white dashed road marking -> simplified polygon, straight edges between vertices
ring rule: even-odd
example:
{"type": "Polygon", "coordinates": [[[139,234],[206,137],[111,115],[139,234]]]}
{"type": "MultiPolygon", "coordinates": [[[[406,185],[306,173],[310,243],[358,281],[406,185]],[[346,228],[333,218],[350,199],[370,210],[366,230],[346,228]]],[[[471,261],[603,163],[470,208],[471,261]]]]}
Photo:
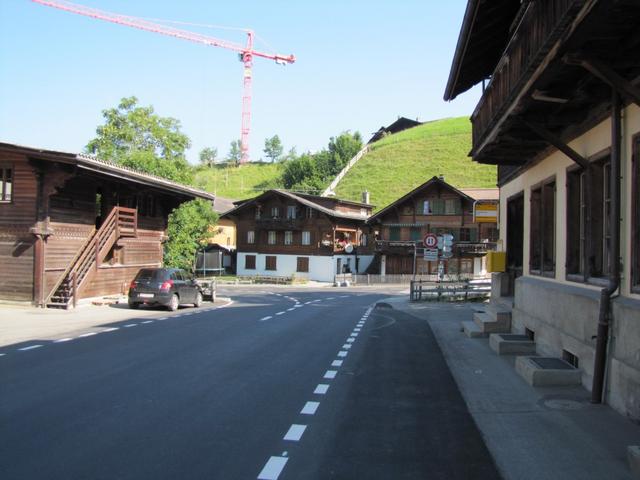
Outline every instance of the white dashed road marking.
{"type": "Polygon", "coordinates": [[[282,312],[277,312],[276,315],[282,315],[286,313],[285,311],[280,311],[282,312]]]}
{"type": "Polygon", "coordinates": [[[107,333],[119,330],[119,327],[109,327],[111,328],[107,328],[102,331],[103,333],[107,333]]]}
{"type": "Polygon", "coordinates": [[[316,412],[320,404],[320,402],[307,401],[300,413],[303,414],[310,415],[314,415],[316,412]]]}
{"type": "Polygon", "coordinates": [[[346,340],[348,343],[352,343],[355,342],[355,339],[353,338],[349,338],[346,340]]]}
{"type": "Polygon", "coordinates": [[[293,306],[292,308],[288,308],[287,311],[293,311],[294,310],[293,306]]]}
{"type": "Polygon", "coordinates": [[[352,346],[351,344],[347,343],[348,344],[344,344],[342,347],[342,348],[347,350],[351,348],[352,346]]]}
{"type": "Polygon", "coordinates": [[[153,320],[149,320],[141,322],[143,324],[148,324],[153,323],[153,320]]]}
{"type": "Polygon", "coordinates": [[[26,351],[42,347],[41,343],[36,345],[32,345],[27,347],[24,347],[17,350],[21,351],[26,351]]]}
{"type": "Polygon", "coordinates": [[[331,365],[333,367],[338,367],[342,366],[343,362],[343,360],[334,360],[331,365]]]}
{"type": "Polygon", "coordinates": [[[325,373],[323,378],[328,379],[333,379],[336,377],[337,371],[333,370],[327,370],[325,373]]]}
{"type": "Polygon", "coordinates": [[[86,333],[79,335],[79,338],[82,338],[92,336],[97,334],[97,332],[90,332],[86,333]]]}
{"type": "Polygon", "coordinates": [[[123,326],[126,328],[133,327],[137,325],[138,324],[132,323],[134,324],[127,324],[123,326]]]}
{"type": "Polygon", "coordinates": [[[267,316],[262,318],[261,317],[260,321],[265,321],[270,319],[274,317],[270,316],[267,316]]]}
{"type": "Polygon", "coordinates": [[[303,304],[308,305],[312,303],[312,301],[308,301],[303,304]]]}
{"type": "Polygon", "coordinates": [[[341,357],[345,357],[349,354],[348,353],[347,351],[340,351],[339,353],[338,351],[338,356],[341,357]]]}
{"type": "Polygon", "coordinates": [[[284,440],[291,441],[296,441],[296,442],[300,440],[307,426],[303,425],[293,424],[283,438],[284,440]]]}
{"type": "Polygon", "coordinates": [[[329,388],[329,385],[327,384],[318,384],[316,388],[313,393],[316,394],[322,395],[326,394],[329,388]]]}
{"type": "Polygon", "coordinates": [[[272,456],[267,462],[258,476],[256,480],[277,480],[280,474],[284,468],[288,460],[286,457],[272,456]]]}
{"type": "Polygon", "coordinates": [[[66,338],[59,339],[54,341],[54,343],[60,343],[67,342],[73,340],[73,338],[68,337],[66,338]]]}

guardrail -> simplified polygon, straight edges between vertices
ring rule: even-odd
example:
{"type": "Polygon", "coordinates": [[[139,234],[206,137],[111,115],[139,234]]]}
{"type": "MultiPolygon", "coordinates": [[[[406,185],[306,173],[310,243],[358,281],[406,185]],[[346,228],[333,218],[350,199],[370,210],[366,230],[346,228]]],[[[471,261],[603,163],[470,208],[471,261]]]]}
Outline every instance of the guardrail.
{"type": "Polygon", "coordinates": [[[491,292],[491,279],[478,279],[480,280],[456,281],[426,282],[421,280],[411,281],[410,286],[410,301],[462,301],[482,299],[489,297],[491,292]]]}

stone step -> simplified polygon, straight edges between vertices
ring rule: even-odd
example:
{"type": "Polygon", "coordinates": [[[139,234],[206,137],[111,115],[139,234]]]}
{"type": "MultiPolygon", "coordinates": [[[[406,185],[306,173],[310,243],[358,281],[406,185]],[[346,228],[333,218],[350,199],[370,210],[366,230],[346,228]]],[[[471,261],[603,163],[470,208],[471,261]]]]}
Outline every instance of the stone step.
{"type": "Polygon", "coordinates": [[[509,308],[504,305],[491,302],[486,305],[484,312],[494,319],[495,321],[506,322],[510,324],[511,318],[511,308],[509,308]]]}
{"type": "Polygon", "coordinates": [[[574,367],[567,362],[561,359],[553,357],[520,356],[516,358],[516,371],[532,386],[566,386],[581,385],[582,370],[574,367]]]}
{"type": "Polygon", "coordinates": [[[487,334],[492,333],[509,333],[511,324],[510,317],[508,321],[497,321],[488,313],[477,312],[473,314],[473,320],[477,326],[481,329],[481,331],[487,334]]]}
{"type": "Polygon", "coordinates": [[[525,335],[498,333],[494,333],[489,336],[489,343],[491,348],[499,355],[536,355],[536,344],[525,335]]]}
{"type": "Polygon", "coordinates": [[[467,337],[472,338],[486,337],[487,336],[474,321],[462,321],[461,323],[462,329],[464,333],[467,337]]]}

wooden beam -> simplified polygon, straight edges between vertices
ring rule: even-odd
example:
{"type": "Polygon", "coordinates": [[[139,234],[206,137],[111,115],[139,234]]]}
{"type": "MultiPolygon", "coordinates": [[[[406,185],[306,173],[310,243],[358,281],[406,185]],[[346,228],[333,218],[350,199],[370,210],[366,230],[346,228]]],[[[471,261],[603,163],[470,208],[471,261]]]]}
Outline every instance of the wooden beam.
{"type": "Polygon", "coordinates": [[[640,107],[640,89],[638,88],[607,65],[596,59],[583,57],[579,55],[567,55],[562,59],[566,64],[580,66],[588,71],[601,80],[628,97],[636,104],[640,107]]]}
{"type": "Polygon", "coordinates": [[[522,124],[526,126],[532,131],[559,150],[576,163],[586,170],[588,168],[589,162],[582,156],[570,147],[554,134],[542,126],[528,121],[520,117],[519,119],[522,124]]]}

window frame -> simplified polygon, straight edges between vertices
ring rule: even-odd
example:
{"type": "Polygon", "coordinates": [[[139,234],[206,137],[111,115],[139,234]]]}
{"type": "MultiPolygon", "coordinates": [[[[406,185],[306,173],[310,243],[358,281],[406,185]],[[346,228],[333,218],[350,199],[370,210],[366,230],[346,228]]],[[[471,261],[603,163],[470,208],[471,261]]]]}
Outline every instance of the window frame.
{"type": "Polygon", "coordinates": [[[275,255],[266,255],[265,258],[265,271],[277,271],[277,256],[275,255]],[[273,265],[270,265],[271,262],[273,262],[273,265]]]}
{"type": "Polygon", "coordinates": [[[248,230],[247,233],[246,239],[248,244],[252,245],[256,243],[255,239],[256,235],[255,234],[255,230],[248,230]]]}
{"type": "Polygon", "coordinates": [[[256,263],[257,265],[256,259],[256,255],[245,255],[245,270],[256,270],[256,263]]]}
{"type": "Polygon", "coordinates": [[[15,190],[15,167],[13,163],[0,163],[0,204],[9,204],[13,203],[14,196],[15,190]],[[7,185],[10,185],[9,197],[7,199],[7,185]],[[6,173],[9,172],[9,175],[6,173]]]}
{"type": "Polygon", "coordinates": [[[296,219],[297,217],[297,206],[295,205],[287,205],[286,214],[286,218],[289,219],[296,219]]]}
{"type": "Polygon", "coordinates": [[[277,231],[273,230],[269,230],[267,234],[267,244],[270,245],[277,245],[277,231]]]}
{"type": "Polygon", "coordinates": [[[556,176],[554,175],[538,183],[533,185],[529,189],[529,209],[530,213],[529,218],[529,274],[534,275],[548,277],[552,278],[556,276],[557,267],[556,263],[557,257],[556,237],[557,233],[556,224],[557,216],[556,212],[557,204],[557,183],[556,176]],[[547,263],[548,243],[550,239],[552,256],[551,257],[552,269],[547,269],[547,263]],[[534,211],[534,194],[539,191],[539,212],[534,211]],[[547,189],[551,188],[552,196],[552,209],[547,204],[547,189]],[[534,230],[534,220],[537,220],[537,228],[534,230]],[[551,225],[551,233],[549,236],[548,229],[551,225]],[[536,251],[538,258],[533,258],[536,251]],[[549,213],[551,213],[551,220],[549,223],[549,213]],[[536,259],[539,265],[533,264],[536,259]],[[533,238],[535,234],[540,238],[533,238]],[[538,214],[534,217],[534,213],[538,214]]]}
{"type": "Polygon", "coordinates": [[[301,236],[301,245],[311,245],[311,231],[307,230],[303,230],[301,236]],[[307,242],[305,242],[305,237],[309,238],[307,242]]]}
{"type": "Polygon", "coordinates": [[[285,231],[284,234],[284,245],[292,245],[293,243],[293,231],[285,231]]]}
{"type": "Polygon", "coordinates": [[[309,257],[296,257],[296,272],[301,273],[309,273],[309,257]],[[306,268],[305,270],[305,266],[306,264],[306,268]]]}

